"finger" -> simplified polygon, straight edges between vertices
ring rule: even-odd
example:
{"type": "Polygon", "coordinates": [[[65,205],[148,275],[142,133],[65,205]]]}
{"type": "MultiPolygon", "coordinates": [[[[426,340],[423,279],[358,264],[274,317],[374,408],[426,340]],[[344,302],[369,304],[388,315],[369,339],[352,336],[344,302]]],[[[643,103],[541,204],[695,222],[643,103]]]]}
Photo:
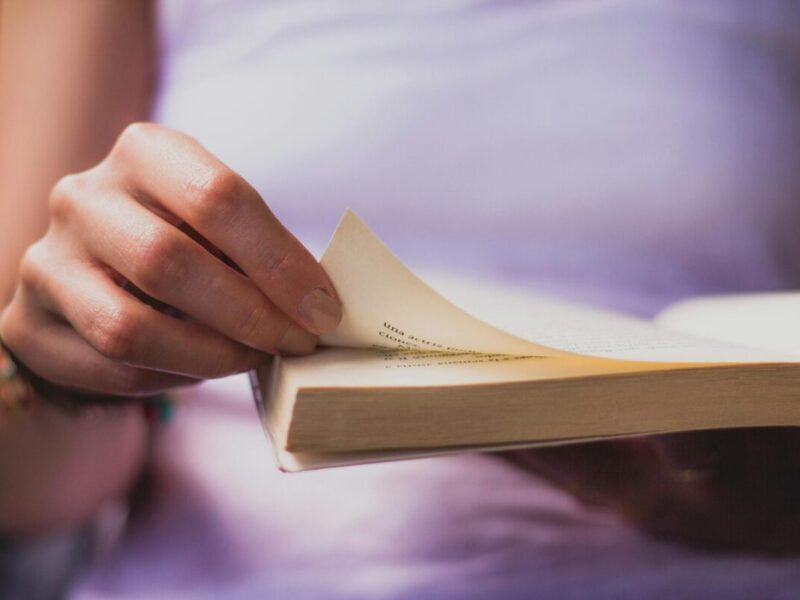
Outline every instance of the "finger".
{"type": "Polygon", "coordinates": [[[46,380],[60,386],[82,392],[126,396],[142,396],[151,395],[169,389],[198,383],[197,379],[169,373],[138,368],[113,361],[101,355],[76,333],[72,328],[43,311],[33,310],[31,303],[13,303],[3,316],[2,329],[3,337],[13,349],[16,355],[32,372],[46,380]]]}
{"type": "Polygon", "coordinates": [[[320,334],[332,332],[341,320],[341,307],[333,286],[323,269],[310,253],[278,220],[253,188],[195,141],[187,136],[156,126],[141,125],[127,129],[112,154],[125,174],[128,184],[184,221],[236,263],[277,306],[299,324],[313,333],[320,334]]]}
{"type": "Polygon", "coordinates": [[[81,233],[81,239],[93,258],[112,268],[148,295],[178,310],[233,340],[262,351],[280,354],[308,354],[316,346],[316,336],[304,330],[278,308],[247,278],[224,264],[186,234],[125,195],[109,198],[98,194],[74,207],[71,215],[81,233]]]}
{"type": "Polygon", "coordinates": [[[268,355],[235,342],[201,325],[168,316],[141,302],[120,288],[101,269],[78,263],[52,270],[45,245],[35,245],[26,255],[21,280],[25,286],[35,286],[39,300],[45,308],[65,318],[72,326],[94,349],[107,358],[130,365],[201,378],[214,378],[251,369],[265,361],[268,355]]]}

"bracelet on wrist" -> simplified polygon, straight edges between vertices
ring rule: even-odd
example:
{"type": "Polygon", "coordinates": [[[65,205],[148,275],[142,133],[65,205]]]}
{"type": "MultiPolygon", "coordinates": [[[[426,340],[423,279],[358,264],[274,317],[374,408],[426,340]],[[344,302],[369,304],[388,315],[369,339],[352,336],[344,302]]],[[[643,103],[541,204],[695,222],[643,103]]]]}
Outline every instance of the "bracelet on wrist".
{"type": "MultiPolygon", "coordinates": [[[[78,414],[87,408],[101,406],[112,406],[132,399],[106,395],[93,395],[65,389],[50,383],[35,374],[16,358],[0,339],[0,418],[22,412],[30,408],[39,400],[74,415],[78,414]]],[[[145,419],[152,424],[164,423],[170,420],[174,412],[174,402],[169,394],[163,393],[150,397],[137,399],[141,404],[145,419]]]]}

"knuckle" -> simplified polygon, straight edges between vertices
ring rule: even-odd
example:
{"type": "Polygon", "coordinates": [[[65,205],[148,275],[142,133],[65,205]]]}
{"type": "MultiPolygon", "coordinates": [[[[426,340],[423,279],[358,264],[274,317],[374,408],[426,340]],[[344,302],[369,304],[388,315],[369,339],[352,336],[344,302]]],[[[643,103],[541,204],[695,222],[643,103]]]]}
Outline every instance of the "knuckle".
{"type": "Polygon", "coordinates": [[[9,304],[0,309],[0,338],[5,346],[14,352],[21,353],[27,350],[36,348],[40,341],[46,334],[47,324],[43,323],[43,310],[37,302],[30,299],[29,295],[21,287],[17,287],[9,304]],[[35,336],[31,334],[35,331],[35,336]]]}
{"type": "Polygon", "coordinates": [[[295,261],[293,255],[287,251],[281,252],[276,252],[272,249],[267,248],[264,252],[261,258],[260,263],[263,269],[264,276],[271,281],[281,281],[290,278],[295,266],[295,261]]]}
{"type": "Polygon", "coordinates": [[[8,348],[12,350],[18,350],[19,346],[23,344],[29,336],[25,336],[26,325],[25,320],[13,301],[12,304],[4,309],[0,314],[0,337],[8,348]]]}
{"type": "Polygon", "coordinates": [[[271,326],[272,312],[271,307],[265,303],[262,302],[257,304],[247,312],[238,327],[237,339],[242,342],[249,345],[255,345],[259,339],[263,338],[267,332],[275,328],[271,326]]]}
{"type": "Polygon", "coordinates": [[[55,184],[51,190],[49,198],[49,212],[54,219],[58,220],[67,218],[73,214],[77,205],[86,192],[87,184],[85,175],[81,174],[71,174],[63,177],[55,184]]]}
{"type": "Polygon", "coordinates": [[[29,247],[23,256],[19,268],[19,280],[24,285],[31,286],[39,283],[46,273],[49,262],[47,258],[47,253],[44,240],[40,240],[29,247]]]}
{"type": "Polygon", "coordinates": [[[110,307],[94,317],[87,333],[87,339],[92,346],[104,356],[112,360],[126,362],[136,357],[142,330],[141,324],[130,314],[120,307],[110,307]]]}
{"type": "Polygon", "coordinates": [[[154,123],[142,122],[135,122],[126,126],[117,139],[113,147],[103,163],[114,169],[123,168],[129,164],[135,164],[137,160],[151,150],[156,142],[156,139],[163,127],[154,123]]]}
{"type": "Polygon", "coordinates": [[[238,202],[242,188],[242,181],[238,175],[226,168],[220,167],[213,167],[206,170],[202,175],[188,181],[185,185],[185,195],[189,210],[193,217],[194,224],[201,226],[219,222],[228,223],[232,220],[238,207],[238,202]]]}
{"type": "Polygon", "coordinates": [[[159,126],[152,123],[139,122],[135,122],[126,126],[118,137],[117,141],[112,150],[112,156],[127,155],[138,153],[142,147],[148,143],[159,126]]]}
{"type": "Polygon", "coordinates": [[[187,248],[178,235],[164,227],[155,227],[140,234],[133,247],[132,254],[131,275],[134,282],[146,291],[155,292],[161,291],[187,276],[188,268],[188,259],[187,248]]]}

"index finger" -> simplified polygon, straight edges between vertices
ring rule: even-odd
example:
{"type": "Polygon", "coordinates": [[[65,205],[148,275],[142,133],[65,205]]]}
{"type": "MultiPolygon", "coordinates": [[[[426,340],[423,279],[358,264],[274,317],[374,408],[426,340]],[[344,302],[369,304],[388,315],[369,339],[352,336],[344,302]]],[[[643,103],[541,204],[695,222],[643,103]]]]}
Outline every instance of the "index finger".
{"type": "Polygon", "coordinates": [[[129,186],[183,220],[236,263],[264,294],[297,323],[315,334],[332,333],[341,319],[341,305],[333,285],[318,262],[293,234],[284,227],[252,186],[189,136],[156,125],[136,124],[125,130],[111,155],[112,161],[116,158],[129,186]]]}

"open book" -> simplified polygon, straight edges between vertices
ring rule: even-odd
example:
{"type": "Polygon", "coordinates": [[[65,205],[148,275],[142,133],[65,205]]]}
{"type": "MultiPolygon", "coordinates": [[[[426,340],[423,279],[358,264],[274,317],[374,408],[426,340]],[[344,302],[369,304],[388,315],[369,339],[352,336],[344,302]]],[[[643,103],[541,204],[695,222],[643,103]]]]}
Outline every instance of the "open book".
{"type": "Polygon", "coordinates": [[[651,322],[617,313],[507,289],[451,280],[442,286],[452,302],[420,280],[395,257],[356,215],[346,211],[321,261],[342,300],[345,316],[336,332],[321,339],[321,349],[307,357],[277,358],[253,377],[256,400],[282,470],[295,470],[468,451],[485,451],[655,433],[746,426],[800,425],[800,292],[695,298],[672,306],[651,322]]]}

